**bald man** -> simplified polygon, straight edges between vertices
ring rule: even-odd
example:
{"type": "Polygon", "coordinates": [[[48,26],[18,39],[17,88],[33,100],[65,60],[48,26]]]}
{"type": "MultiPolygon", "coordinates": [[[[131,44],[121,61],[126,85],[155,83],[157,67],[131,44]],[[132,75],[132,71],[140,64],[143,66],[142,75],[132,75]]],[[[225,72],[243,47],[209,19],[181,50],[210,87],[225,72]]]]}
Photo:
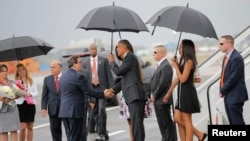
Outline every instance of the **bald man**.
{"type": "Polygon", "coordinates": [[[51,75],[48,76],[44,78],[43,88],[41,102],[41,109],[42,109],[41,113],[43,117],[47,117],[46,116],[48,112],[50,123],[50,127],[52,138],[53,141],[62,141],[62,122],[60,118],[58,116],[60,103],[59,94],[59,86],[57,82],[59,80],[62,73],[62,63],[56,60],[54,61],[52,61],[50,65],[50,69],[51,75]]]}

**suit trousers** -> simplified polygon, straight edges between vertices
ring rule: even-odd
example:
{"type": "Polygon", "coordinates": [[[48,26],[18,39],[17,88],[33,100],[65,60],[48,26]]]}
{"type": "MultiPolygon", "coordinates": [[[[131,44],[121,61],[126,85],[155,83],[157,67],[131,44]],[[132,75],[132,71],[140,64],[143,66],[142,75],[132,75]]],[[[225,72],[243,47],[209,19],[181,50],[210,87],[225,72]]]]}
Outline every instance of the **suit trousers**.
{"type": "Polygon", "coordinates": [[[62,118],[63,123],[65,128],[65,132],[67,137],[67,141],[81,141],[81,140],[83,136],[84,124],[83,126],[84,122],[83,123],[84,119],[84,118],[62,118]]]}
{"type": "Polygon", "coordinates": [[[144,141],[145,139],[145,135],[144,122],[143,124],[144,120],[144,114],[145,102],[147,101],[143,100],[136,100],[130,103],[128,103],[128,107],[130,112],[130,116],[131,120],[132,128],[133,137],[135,141],[144,141]]]}
{"type": "Polygon", "coordinates": [[[49,115],[50,127],[50,129],[52,137],[52,141],[62,141],[62,122],[61,118],[58,117],[58,115],[54,116],[49,115]]]}
{"type": "Polygon", "coordinates": [[[176,141],[177,139],[177,135],[175,126],[173,121],[171,117],[171,105],[169,104],[166,104],[162,105],[154,105],[155,112],[158,124],[162,137],[161,141],[176,141]]]}
{"type": "MultiPolygon", "coordinates": [[[[99,129],[97,129],[98,115],[98,104],[95,104],[95,105],[94,109],[92,109],[88,108],[88,130],[89,132],[93,132],[99,129]]],[[[99,101],[97,100],[99,99],[95,98],[96,103],[99,101]]]]}
{"type": "Polygon", "coordinates": [[[107,133],[106,125],[107,121],[107,117],[106,106],[106,100],[104,99],[99,99],[98,102],[98,110],[99,108],[98,113],[98,123],[97,130],[99,135],[102,134],[106,135],[107,133]]]}
{"type": "MultiPolygon", "coordinates": [[[[95,106],[93,110],[89,109],[88,125],[88,129],[90,132],[95,130],[95,125],[96,127],[97,132],[100,136],[101,134],[106,135],[107,133],[107,120],[106,103],[106,99],[102,99],[96,98],[96,102],[95,106]]],[[[94,87],[95,91],[96,90],[104,91],[99,87],[101,86],[94,87]]]]}
{"type": "Polygon", "coordinates": [[[244,119],[243,116],[243,110],[244,102],[242,103],[230,104],[225,100],[224,99],[225,108],[227,115],[230,125],[245,125],[244,119]]]}

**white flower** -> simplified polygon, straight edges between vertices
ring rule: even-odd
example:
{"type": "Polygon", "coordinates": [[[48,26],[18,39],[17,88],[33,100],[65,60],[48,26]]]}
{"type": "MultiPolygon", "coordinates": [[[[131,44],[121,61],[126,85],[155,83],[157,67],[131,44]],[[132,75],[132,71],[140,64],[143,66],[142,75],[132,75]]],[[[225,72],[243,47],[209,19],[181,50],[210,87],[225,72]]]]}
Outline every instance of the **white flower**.
{"type": "Polygon", "coordinates": [[[15,98],[15,93],[13,91],[11,87],[7,86],[0,86],[0,96],[13,99],[15,98]]]}

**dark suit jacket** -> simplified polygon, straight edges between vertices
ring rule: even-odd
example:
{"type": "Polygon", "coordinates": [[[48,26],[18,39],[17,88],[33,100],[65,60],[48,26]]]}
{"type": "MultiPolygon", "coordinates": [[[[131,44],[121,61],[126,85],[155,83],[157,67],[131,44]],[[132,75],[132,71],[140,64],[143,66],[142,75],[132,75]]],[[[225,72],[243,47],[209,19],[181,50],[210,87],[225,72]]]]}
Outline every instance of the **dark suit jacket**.
{"type": "Polygon", "coordinates": [[[167,59],[166,59],[161,62],[161,63],[155,71],[153,77],[151,79],[151,92],[155,98],[156,101],[155,102],[156,105],[171,104],[171,97],[168,102],[168,103],[163,102],[163,98],[167,92],[170,87],[172,82],[173,72],[172,68],[170,64],[167,59]]]}
{"type": "Polygon", "coordinates": [[[248,100],[248,95],[245,82],[245,78],[244,61],[242,57],[235,48],[229,58],[225,68],[224,77],[224,86],[220,88],[220,90],[221,94],[225,96],[225,100],[230,104],[241,103],[247,100],[248,100]]]}
{"type": "Polygon", "coordinates": [[[122,80],[112,87],[116,93],[122,90],[125,101],[127,104],[132,102],[136,100],[148,100],[148,98],[146,92],[145,87],[144,87],[140,77],[140,66],[136,56],[132,53],[130,52],[129,51],[123,60],[122,64],[119,66],[114,62],[110,63],[110,66],[111,68],[117,76],[122,76],[122,80]]]}
{"type": "Polygon", "coordinates": [[[86,113],[85,108],[86,110],[86,100],[84,95],[88,94],[87,95],[95,97],[101,98],[105,97],[103,92],[95,91],[89,88],[88,83],[85,77],[77,72],[77,71],[71,68],[68,69],[68,70],[63,73],[60,79],[60,85],[61,97],[60,95],[61,101],[59,113],[59,117],[64,118],[84,118],[86,113]]]}
{"type": "MultiPolygon", "coordinates": [[[[100,90],[104,91],[105,89],[110,88],[113,84],[114,82],[110,67],[109,68],[109,64],[108,59],[101,56],[98,56],[98,64],[97,64],[99,83],[100,90]]],[[[92,79],[91,66],[91,58],[89,57],[83,64],[83,68],[89,71],[90,73],[89,72],[90,83],[92,79]]],[[[95,102],[95,99],[92,97],[90,97],[90,101],[93,102],[95,102]]]]}
{"type": "Polygon", "coordinates": [[[59,92],[56,91],[55,80],[54,76],[52,75],[51,75],[44,78],[43,87],[41,102],[41,109],[45,109],[48,110],[48,114],[52,116],[54,116],[58,115],[60,103],[59,92]]]}
{"type": "MultiPolygon", "coordinates": [[[[101,88],[101,90],[104,90],[111,87],[113,83],[113,78],[110,67],[109,68],[109,64],[108,59],[101,56],[98,56],[98,62],[97,66],[98,72],[99,84],[101,88]]],[[[89,77],[92,81],[91,66],[91,60],[89,57],[83,64],[83,68],[88,70],[90,72],[89,75],[90,75],[89,77]]]]}

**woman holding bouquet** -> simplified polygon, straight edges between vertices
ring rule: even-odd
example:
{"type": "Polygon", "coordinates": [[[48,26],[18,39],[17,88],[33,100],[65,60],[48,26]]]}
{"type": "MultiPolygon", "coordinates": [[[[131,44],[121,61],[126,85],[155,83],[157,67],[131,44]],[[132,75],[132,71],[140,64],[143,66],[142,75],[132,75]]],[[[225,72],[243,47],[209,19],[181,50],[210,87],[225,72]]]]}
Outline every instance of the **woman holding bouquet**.
{"type": "Polygon", "coordinates": [[[22,85],[25,95],[20,97],[21,98],[16,99],[17,107],[18,105],[19,114],[21,125],[21,127],[19,135],[19,140],[21,141],[25,141],[25,138],[27,138],[27,141],[32,141],[33,139],[33,125],[34,123],[36,110],[35,101],[34,96],[35,98],[38,94],[38,91],[36,83],[35,84],[32,78],[31,78],[27,69],[23,64],[17,64],[16,69],[15,78],[16,82],[18,85],[22,85]]]}
{"type": "Polygon", "coordinates": [[[12,91],[11,93],[11,87],[14,82],[15,81],[12,81],[8,80],[7,76],[8,72],[8,68],[7,65],[3,64],[1,65],[0,66],[0,87],[1,89],[5,86],[9,86],[8,92],[4,93],[7,90],[1,90],[0,96],[0,102],[2,103],[0,107],[0,141],[8,141],[8,133],[10,133],[10,135],[11,141],[18,141],[17,131],[20,129],[20,123],[19,116],[15,101],[15,95],[12,91]],[[7,98],[10,97],[12,98],[7,98]]]}

